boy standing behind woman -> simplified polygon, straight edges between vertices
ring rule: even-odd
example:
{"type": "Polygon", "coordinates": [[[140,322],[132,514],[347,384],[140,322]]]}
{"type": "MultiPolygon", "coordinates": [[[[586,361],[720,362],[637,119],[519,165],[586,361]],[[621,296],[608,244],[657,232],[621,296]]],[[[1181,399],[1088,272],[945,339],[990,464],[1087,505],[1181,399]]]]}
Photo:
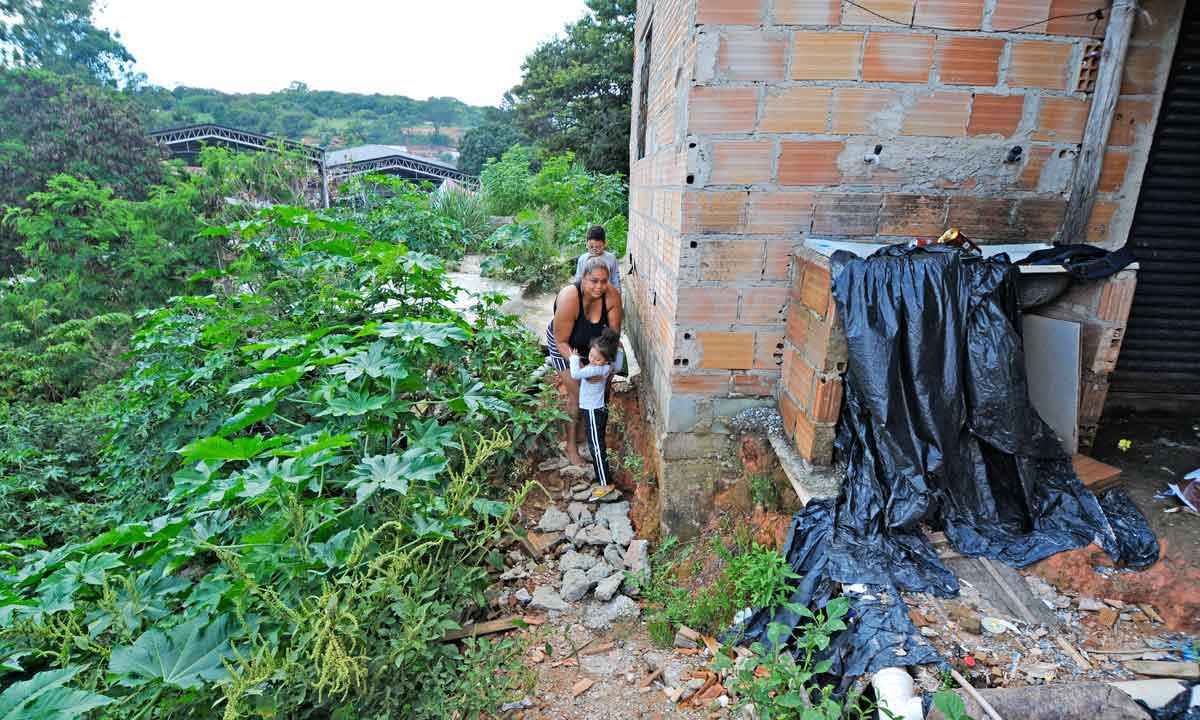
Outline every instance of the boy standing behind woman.
{"type": "Polygon", "coordinates": [[[614,254],[606,250],[606,231],[601,225],[593,225],[588,230],[586,236],[586,243],[587,251],[578,258],[573,282],[578,283],[582,278],[584,266],[590,258],[597,257],[602,258],[609,269],[609,284],[620,292],[621,288],[619,276],[619,263],[614,254]]]}

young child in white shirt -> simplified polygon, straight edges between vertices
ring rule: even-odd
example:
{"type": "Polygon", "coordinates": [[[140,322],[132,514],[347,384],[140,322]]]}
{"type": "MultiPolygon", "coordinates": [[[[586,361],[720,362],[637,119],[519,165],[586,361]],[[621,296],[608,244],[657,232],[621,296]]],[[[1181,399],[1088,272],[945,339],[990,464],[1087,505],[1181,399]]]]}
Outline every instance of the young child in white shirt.
{"type": "Polygon", "coordinates": [[[580,356],[573,352],[569,359],[571,377],[580,381],[579,404],[596,477],[602,488],[598,495],[607,494],[610,475],[606,457],[605,436],[608,414],[605,403],[608,376],[620,369],[623,358],[619,337],[612,329],[605,328],[602,334],[591,341],[587,366],[581,366],[580,356]]]}

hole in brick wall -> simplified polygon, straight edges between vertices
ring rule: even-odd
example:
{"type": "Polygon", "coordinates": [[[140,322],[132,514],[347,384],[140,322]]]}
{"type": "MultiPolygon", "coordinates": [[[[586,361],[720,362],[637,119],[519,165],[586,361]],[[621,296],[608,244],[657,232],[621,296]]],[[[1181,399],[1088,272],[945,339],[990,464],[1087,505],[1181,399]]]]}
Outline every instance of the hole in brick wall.
{"type": "Polygon", "coordinates": [[[696,241],[690,241],[689,245],[691,249],[692,248],[697,248],[698,246],[698,242],[696,241]]]}
{"type": "Polygon", "coordinates": [[[686,358],[682,360],[682,365],[686,367],[687,366],[689,365],[689,360],[686,358]]]}
{"type": "Polygon", "coordinates": [[[780,350],[781,350],[784,348],[784,344],[782,343],[777,343],[776,348],[780,350]]]}
{"type": "Polygon", "coordinates": [[[1013,146],[1008,152],[1005,161],[1007,163],[1015,163],[1021,160],[1023,153],[1023,148],[1020,146],[1013,146]]]}
{"type": "Polygon", "coordinates": [[[656,290],[652,290],[651,296],[652,302],[652,306],[656,306],[657,302],[657,292],[656,290]]]}
{"type": "Polygon", "coordinates": [[[673,363],[675,366],[679,366],[682,364],[682,360],[679,358],[675,358],[673,363]]]}
{"type": "Polygon", "coordinates": [[[846,368],[846,363],[842,362],[837,362],[839,363],[835,363],[835,368],[836,372],[841,373],[845,372],[846,368]]]}
{"type": "Polygon", "coordinates": [[[1093,41],[1085,44],[1082,56],[1079,76],[1076,89],[1080,92],[1094,92],[1098,75],[1099,66],[1102,53],[1102,43],[1093,41]]]}
{"type": "Polygon", "coordinates": [[[883,145],[881,144],[876,144],[873,151],[875,155],[880,155],[883,149],[883,145]]]}
{"type": "Polygon", "coordinates": [[[694,183],[694,175],[689,174],[686,178],[686,183],[690,185],[694,183]]]}
{"type": "Polygon", "coordinates": [[[683,336],[685,340],[690,340],[692,337],[691,333],[687,332],[685,332],[683,336]]]}
{"type": "Polygon", "coordinates": [[[1064,149],[1059,151],[1058,156],[1060,159],[1069,157],[1068,156],[1068,150],[1064,149]]]}
{"type": "Polygon", "coordinates": [[[698,143],[692,142],[689,143],[689,148],[692,149],[696,148],[698,143]]]}

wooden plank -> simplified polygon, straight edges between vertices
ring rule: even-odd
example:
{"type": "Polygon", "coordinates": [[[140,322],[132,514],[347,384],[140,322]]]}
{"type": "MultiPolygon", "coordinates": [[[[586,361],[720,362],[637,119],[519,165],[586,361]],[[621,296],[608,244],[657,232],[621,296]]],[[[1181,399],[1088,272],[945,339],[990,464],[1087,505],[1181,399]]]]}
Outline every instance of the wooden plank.
{"type": "Polygon", "coordinates": [[[1115,0],[1109,12],[1108,24],[1102,48],[1095,88],[1079,154],[1069,188],[1069,197],[1059,243],[1086,243],[1089,219],[1095,202],[1104,153],[1120,93],[1126,56],[1138,8],[1138,0],[1115,0]]]}
{"type": "Polygon", "coordinates": [[[1092,666],[1082,654],[1071,643],[1061,636],[1056,636],[1056,642],[1060,648],[1064,650],[1081,669],[1086,670],[1093,670],[1092,666]]]}
{"type": "Polygon", "coordinates": [[[1077,454],[1072,457],[1072,462],[1076,473],[1083,484],[1094,493],[1106,490],[1121,484],[1121,469],[1106,464],[1081,454],[1077,454]]]}
{"type": "Polygon", "coordinates": [[[1139,674],[1151,676],[1192,680],[1200,680],[1200,663],[1192,662],[1152,661],[1131,660],[1122,663],[1126,669],[1139,674]]]}
{"type": "Polygon", "coordinates": [[[516,615],[485,622],[467,625],[460,629],[446,632],[442,639],[443,642],[449,642],[467,637],[471,637],[508,631],[527,624],[523,616],[516,615]]]}
{"type": "Polygon", "coordinates": [[[997,584],[999,585],[1006,596],[1021,616],[1023,620],[1033,625],[1039,624],[1037,619],[1031,612],[1011,586],[1000,574],[989,558],[985,557],[980,557],[979,561],[997,584]]]}

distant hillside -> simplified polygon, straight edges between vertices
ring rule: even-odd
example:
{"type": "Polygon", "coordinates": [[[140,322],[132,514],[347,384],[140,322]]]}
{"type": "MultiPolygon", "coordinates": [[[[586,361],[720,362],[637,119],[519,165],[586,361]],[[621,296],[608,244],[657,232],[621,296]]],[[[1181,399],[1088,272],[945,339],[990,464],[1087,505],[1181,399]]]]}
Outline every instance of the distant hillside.
{"type": "Polygon", "coordinates": [[[311,91],[303,83],[295,83],[288,89],[266,94],[234,94],[201,88],[179,87],[171,90],[152,86],[135,92],[143,107],[147,126],[154,129],[209,122],[335,147],[370,143],[436,146],[455,146],[463,130],[479,124],[484,108],[468,105],[454,98],[440,97],[422,101],[395,95],[368,95],[327,91],[311,91]]]}

